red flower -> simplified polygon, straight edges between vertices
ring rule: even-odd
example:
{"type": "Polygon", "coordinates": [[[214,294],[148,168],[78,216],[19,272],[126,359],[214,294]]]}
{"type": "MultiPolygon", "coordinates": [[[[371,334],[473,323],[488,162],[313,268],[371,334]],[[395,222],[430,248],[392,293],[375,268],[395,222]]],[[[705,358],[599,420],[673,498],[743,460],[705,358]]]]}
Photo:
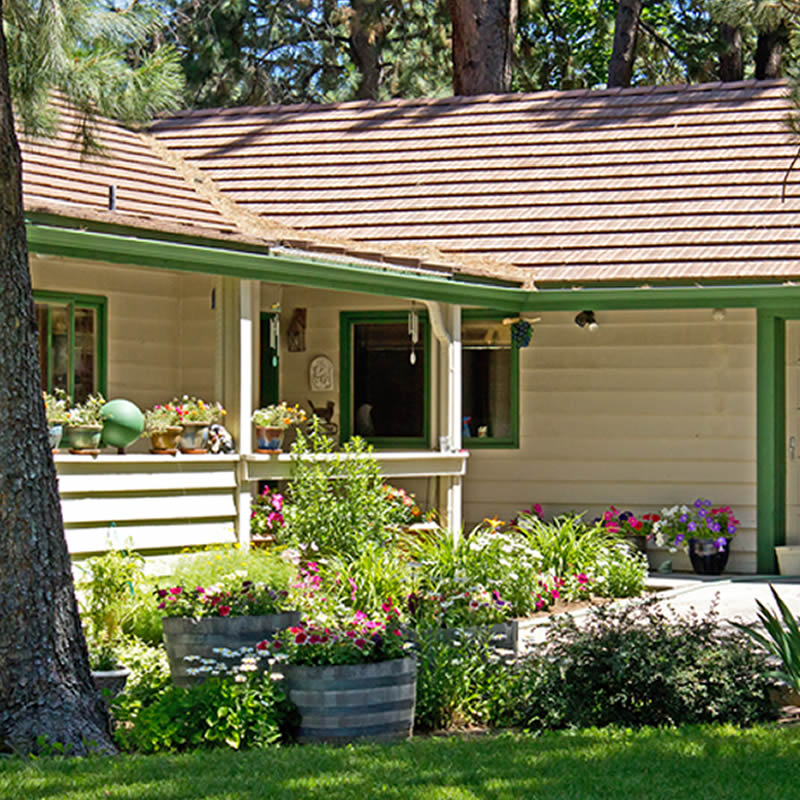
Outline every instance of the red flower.
{"type": "Polygon", "coordinates": [[[356,646],[361,649],[362,649],[367,645],[366,640],[362,638],[358,638],[353,642],[355,646],[356,646]]]}
{"type": "Polygon", "coordinates": [[[257,650],[262,651],[269,649],[270,644],[269,644],[268,640],[263,640],[258,643],[257,642],[256,648],[257,650]]]}
{"type": "Polygon", "coordinates": [[[301,632],[297,633],[294,640],[296,644],[304,644],[307,638],[306,634],[304,632],[300,631],[301,632]]]}
{"type": "Polygon", "coordinates": [[[225,617],[229,615],[231,611],[231,607],[226,605],[222,605],[220,606],[219,607],[219,614],[221,617],[225,617]]]}

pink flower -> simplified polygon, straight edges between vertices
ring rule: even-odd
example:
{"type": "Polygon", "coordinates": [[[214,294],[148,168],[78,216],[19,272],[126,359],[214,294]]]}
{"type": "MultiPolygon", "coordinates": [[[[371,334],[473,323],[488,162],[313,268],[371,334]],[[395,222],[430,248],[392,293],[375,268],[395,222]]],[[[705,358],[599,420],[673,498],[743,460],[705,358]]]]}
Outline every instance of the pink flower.
{"type": "Polygon", "coordinates": [[[575,576],[579,584],[588,584],[590,580],[588,576],[584,573],[579,573],[575,576]]]}
{"type": "Polygon", "coordinates": [[[181,586],[176,586],[178,587],[173,587],[169,589],[170,594],[175,595],[181,594],[183,590],[181,586]]]}
{"type": "Polygon", "coordinates": [[[552,589],[551,591],[551,595],[554,599],[558,599],[560,598],[560,594],[556,589],[552,589]]]}
{"type": "Polygon", "coordinates": [[[537,503],[533,505],[533,511],[536,516],[541,517],[543,514],[543,509],[541,505],[542,504],[537,503]]]}

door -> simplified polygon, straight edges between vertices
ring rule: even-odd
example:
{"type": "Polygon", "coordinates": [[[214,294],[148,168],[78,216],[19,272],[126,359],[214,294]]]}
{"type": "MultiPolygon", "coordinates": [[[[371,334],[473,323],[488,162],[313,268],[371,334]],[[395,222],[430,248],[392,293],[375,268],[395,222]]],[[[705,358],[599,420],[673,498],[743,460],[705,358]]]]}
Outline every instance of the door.
{"type": "Polygon", "coordinates": [[[279,391],[279,315],[267,312],[260,315],[260,379],[259,406],[263,407],[278,403],[279,391]]]}

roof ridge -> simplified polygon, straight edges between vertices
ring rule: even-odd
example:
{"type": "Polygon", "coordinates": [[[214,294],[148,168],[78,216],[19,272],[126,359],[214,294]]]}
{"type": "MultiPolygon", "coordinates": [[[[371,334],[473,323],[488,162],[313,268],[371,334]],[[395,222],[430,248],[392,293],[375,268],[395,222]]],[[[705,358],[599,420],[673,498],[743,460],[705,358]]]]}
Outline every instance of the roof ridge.
{"type": "Polygon", "coordinates": [[[156,127],[161,120],[197,119],[207,117],[248,116],[256,114],[274,114],[282,112],[303,112],[414,107],[432,107],[438,105],[470,105],[541,100],[549,97],[556,101],[582,97],[635,96],[678,93],[693,94],[715,91],[734,91],[758,88],[766,89],[784,87],[788,85],[787,79],[780,78],[759,80],[753,79],[729,82],[682,83],[625,87],[603,87],[562,90],[549,89],[533,92],[528,92],[407,98],[390,98],[382,100],[355,100],[321,103],[273,104],[183,110],[159,115],[150,127],[156,127]]]}

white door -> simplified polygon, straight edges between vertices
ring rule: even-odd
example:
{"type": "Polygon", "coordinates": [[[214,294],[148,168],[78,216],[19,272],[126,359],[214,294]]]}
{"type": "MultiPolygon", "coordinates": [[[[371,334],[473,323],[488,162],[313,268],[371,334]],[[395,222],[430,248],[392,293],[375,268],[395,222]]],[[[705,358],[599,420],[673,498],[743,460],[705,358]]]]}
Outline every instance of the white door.
{"type": "Polygon", "coordinates": [[[786,440],[785,445],[786,457],[786,544],[800,545],[800,321],[787,321],[786,326],[786,440]]]}

